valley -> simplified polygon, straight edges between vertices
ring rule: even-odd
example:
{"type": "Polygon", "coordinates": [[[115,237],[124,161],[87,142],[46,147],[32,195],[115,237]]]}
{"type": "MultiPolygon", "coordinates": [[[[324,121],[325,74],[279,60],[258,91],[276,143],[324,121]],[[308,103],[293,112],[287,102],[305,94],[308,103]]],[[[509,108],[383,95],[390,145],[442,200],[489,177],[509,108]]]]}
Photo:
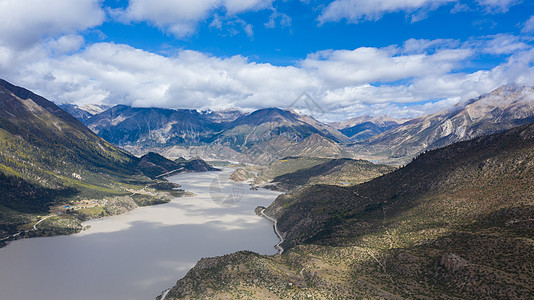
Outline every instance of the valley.
{"type": "Polygon", "coordinates": [[[328,300],[332,299],[399,300],[534,300],[534,0],[335,0],[307,1],[267,0],[0,0],[0,300],[125,300],[262,299],[328,300]]]}
{"type": "MultiPolygon", "coordinates": [[[[235,110],[212,112],[153,108],[68,106],[71,116],[49,101],[29,91],[2,81],[0,124],[1,238],[0,261],[22,264],[21,260],[33,261],[31,269],[42,270],[35,276],[43,276],[51,269],[63,283],[76,276],[101,288],[101,294],[71,282],[63,292],[49,290],[49,299],[65,298],[66,293],[77,293],[79,299],[107,298],[120,299],[163,297],[167,299],[227,298],[295,298],[300,299],[405,298],[524,299],[533,295],[532,248],[534,132],[534,90],[528,87],[506,86],[438,113],[408,120],[386,117],[363,117],[328,125],[292,110],[268,108],[246,113],[235,110]],[[83,275],[43,264],[34,248],[65,255],[62,259],[78,263],[80,258],[107,257],[88,274],[83,275]],[[94,275],[111,267],[110,274],[129,273],[119,288],[97,280],[94,275]],[[65,248],[79,249],[75,258],[67,255],[65,248]],[[139,251],[127,259],[122,254],[137,247],[139,251]],[[145,279],[142,291],[132,287],[145,279]],[[16,252],[29,252],[28,257],[17,257],[16,252]],[[20,239],[31,237],[48,237],[44,239],[20,239]]],[[[30,276],[23,269],[3,279],[7,293],[20,294],[22,279],[30,276]]],[[[59,283],[35,279],[45,288],[59,283]]],[[[37,297],[30,289],[22,298],[37,297]]]]}

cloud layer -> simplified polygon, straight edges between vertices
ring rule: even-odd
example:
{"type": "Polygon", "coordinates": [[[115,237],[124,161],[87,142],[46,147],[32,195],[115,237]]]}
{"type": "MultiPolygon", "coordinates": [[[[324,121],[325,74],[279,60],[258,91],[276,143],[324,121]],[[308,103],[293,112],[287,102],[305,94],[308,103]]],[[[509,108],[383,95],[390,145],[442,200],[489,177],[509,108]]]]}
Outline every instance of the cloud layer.
{"type": "Polygon", "coordinates": [[[277,66],[265,63],[255,63],[242,56],[220,58],[194,51],[184,50],[171,58],[120,44],[106,43],[94,44],[75,54],[51,56],[50,52],[59,49],[75,47],[79,41],[76,36],[64,37],[49,42],[46,47],[37,46],[25,51],[14,60],[3,60],[0,50],[0,68],[10,70],[8,78],[24,83],[57,102],[99,103],[112,104],[120,103],[147,107],[151,106],[175,108],[219,109],[237,107],[252,109],[273,106],[285,108],[304,91],[310,93],[327,114],[324,118],[335,119],[341,116],[365,113],[388,113],[399,116],[416,115],[438,109],[469,97],[473,97],[509,82],[534,85],[534,49],[514,38],[500,35],[495,37],[469,43],[441,40],[409,40],[400,46],[394,45],[383,48],[364,47],[353,50],[328,50],[311,54],[294,66],[277,66]],[[462,72],[461,66],[467,64],[481,53],[492,52],[498,44],[504,44],[513,53],[506,62],[490,70],[484,70],[468,73],[462,72]],[[425,105],[412,105],[430,99],[435,101],[425,105]],[[427,45],[416,50],[412,49],[414,45],[427,45]]]}

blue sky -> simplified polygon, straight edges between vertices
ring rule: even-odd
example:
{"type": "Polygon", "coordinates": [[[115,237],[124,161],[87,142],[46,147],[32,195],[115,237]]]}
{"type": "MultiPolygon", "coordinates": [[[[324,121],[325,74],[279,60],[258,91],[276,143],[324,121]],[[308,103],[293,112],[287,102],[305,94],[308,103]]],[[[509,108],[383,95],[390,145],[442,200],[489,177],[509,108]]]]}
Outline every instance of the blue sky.
{"type": "MultiPolygon", "coordinates": [[[[268,9],[246,12],[232,17],[219,29],[210,25],[217,16],[225,15],[225,9],[217,9],[209,16],[199,21],[195,32],[184,37],[177,37],[168,31],[160,30],[144,21],[125,24],[114,22],[106,22],[99,28],[106,36],[105,41],[128,44],[143,49],[164,54],[169,47],[195,50],[221,56],[245,55],[253,61],[284,65],[290,65],[314,52],[327,49],[355,49],[359,47],[385,47],[395,44],[400,44],[409,39],[454,39],[465,41],[479,37],[504,33],[516,35],[521,35],[521,22],[529,19],[534,12],[534,3],[524,3],[520,5],[512,5],[506,13],[487,12],[484,7],[474,6],[469,10],[450,13],[456,4],[452,2],[427,13],[427,17],[417,22],[411,22],[411,14],[402,11],[385,14],[378,20],[352,22],[345,19],[335,22],[321,23],[318,19],[322,10],[330,1],[318,1],[311,4],[298,1],[275,1],[276,12],[286,15],[285,24],[279,24],[283,17],[276,18],[276,26],[272,28],[266,26],[273,14],[272,10],[268,9]],[[230,24],[238,18],[251,25],[253,30],[253,36],[247,36],[242,24],[230,24]]],[[[126,9],[129,1],[109,0],[103,3],[110,7],[126,9]]],[[[99,37],[93,37],[92,42],[100,42],[99,37]]]]}
{"type": "Polygon", "coordinates": [[[239,108],[247,110],[273,106],[288,108],[305,90],[323,110],[304,112],[326,121],[341,120],[360,115],[389,114],[396,117],[411,117],[436,111],[487,92],[503,84],[534,85],[534,2],[525,0],[332,0],[328,1],[268,0],[78,0],[0,0],[0,9],[5,15],[0,21],[0,77],[33,90],[56,102],[91,103],[112,105],[121,104],[175,108],[222,109],[239,108]]]}

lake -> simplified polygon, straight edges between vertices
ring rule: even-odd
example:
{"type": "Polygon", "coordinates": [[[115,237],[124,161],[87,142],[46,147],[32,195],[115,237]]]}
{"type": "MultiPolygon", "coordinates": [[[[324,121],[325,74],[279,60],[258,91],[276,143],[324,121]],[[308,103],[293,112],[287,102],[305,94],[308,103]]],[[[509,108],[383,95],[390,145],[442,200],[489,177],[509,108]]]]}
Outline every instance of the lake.
{"type": "Polygon", "coordinates": [[[264,254],[273,254],[277,252],[274,246],[278,241],[270,222],[254,213],[254,208],[260,205],[268,206],[280,193],[262,189],[254,191],[247,185],[228,181],[228,176],[233,170],[228,168],[221,172],[179,174],[168,178],[172,182],[180,183],[184,189],[196,193],[195,197],[176,198],[167,204],[138,208],[126,214],[88,221],[83,225],[91,225],[90,229],[75,235],[43,238],[24,239],[12,242],[0,250],[0,299],[153,299],[166,289],[173,286],[200,258],[222,255],[241,250],[249,250],[264,254]]]}

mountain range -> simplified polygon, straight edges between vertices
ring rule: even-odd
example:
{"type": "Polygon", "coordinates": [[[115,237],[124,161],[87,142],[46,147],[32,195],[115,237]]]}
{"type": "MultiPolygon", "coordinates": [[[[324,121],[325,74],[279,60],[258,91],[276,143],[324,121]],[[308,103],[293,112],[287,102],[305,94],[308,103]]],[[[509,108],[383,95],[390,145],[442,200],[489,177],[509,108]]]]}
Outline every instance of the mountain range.
{"type": "Polygon", "coordinates": [[[508,85],[497,89],[492,92],[442,111],[409,120],[380,116],[375,117],[365,116],[341,122],[325,124],[309,116],[299,115],[294,111],[275,108],[268,108],[246,113],[235,110],[219,112],[201,112],[183,109],[135,108],[119,105],[82,120],[90,128],[101,137],[137,155],[143,155],[149,152],[156,152],[168,157],[199,157],[210,160],[224,160],[265,165],[287,156],[300,156],[334,158],[357,158],[397,165],[403,165],[422,152],[457,142],[505,130],[534,120],[534,92],[533,88],[508,85]]]}
{"type": "Polygon", "coordinates": [[[153,151],[168,157],[199,157],[212,160],[230,160],[249,163],[265,164],[285,156],[292,155],[327,157],[340,157],[349,155],[339,146],[350,141],[348,138],[335,129],[308,116],[300,116],[294,112],[275,108],[261,109],[248,114],[243,114],[237,111],[223,112],[198,112],[194,110],[176,110],[156,108],[135,108],[119,105],[91,117],[83,122],[104,139],[138,155],[153,151]]]}
{"type": "Polygon", "coordinates": [[[508,85],[499,88],[489,93],[442,111],[410,120],[394,128],[349,146],[351,152],[362,158],[390,163],[402,164],[407,162],[421,152],[445,146],[450,144],[501,131],[520,125],[534,122],[534,89],[530,87],[523,87],[512,85],[508,85]]]}
{"type": "Polygon", "coordinates": [[[218,122],[214,122],[204,115],[194,110],[176,110],[157,108],[134,108],[122,105],[118,105],[94,116],[83,122],[93,131],[108,141],[120,146],[125,146],[134,144],[140,147],[147,148],[164,145],[182,144],[189,145],[196,145],[203,143],[210,142],[210,137],[215,133],[219,132],[224,127],[218,122]]]}
{"type": "Polygon", "coordinates": [[[88,119],[94,115],[98,114],[110,108],[109,106],[103,105],[88,104],[79,106],[80,105],[70,103],[67,103],[58,105],[59,107],[67,112],[82,122],[88,119]]]}

